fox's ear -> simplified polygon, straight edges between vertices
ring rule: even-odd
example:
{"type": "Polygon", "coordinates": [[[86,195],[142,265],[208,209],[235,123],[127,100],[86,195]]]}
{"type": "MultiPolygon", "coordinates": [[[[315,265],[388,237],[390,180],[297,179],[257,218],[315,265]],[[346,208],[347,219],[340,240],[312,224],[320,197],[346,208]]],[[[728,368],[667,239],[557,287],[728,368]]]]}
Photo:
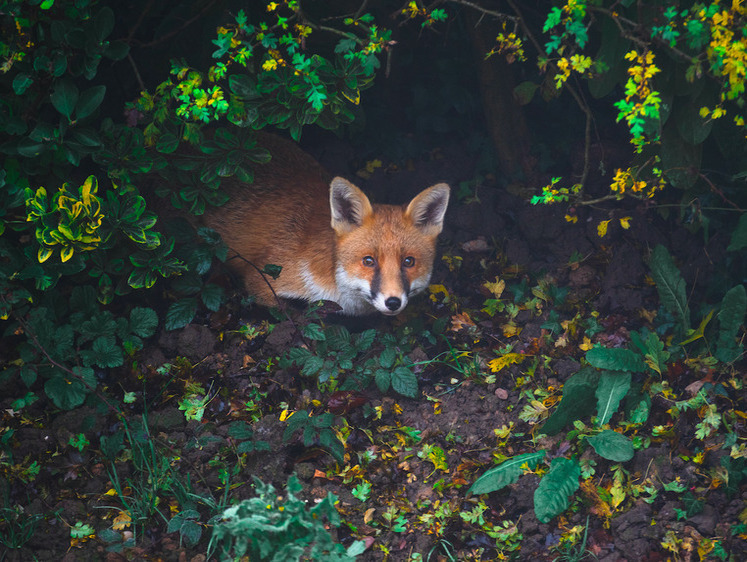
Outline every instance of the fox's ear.
{"type": "Polygon", "coordinates": [[[411,219],[416,226],[423,230],[426,235],[437,236],[442,230],[444,217],[448,204],[450,189],[448,185],[444,183],[440,183],[426,189],[417,195],[409,204],[406,210],[405,215],[411,219]]]}
{"type": "Polygon", "coordinates": [[[359,188],[343,178],[335,176],[330,185],[331,226],[339,235],[348,232],[362,225],[365,218],[372,214],[372,207],[368,198],[359,188]]]}

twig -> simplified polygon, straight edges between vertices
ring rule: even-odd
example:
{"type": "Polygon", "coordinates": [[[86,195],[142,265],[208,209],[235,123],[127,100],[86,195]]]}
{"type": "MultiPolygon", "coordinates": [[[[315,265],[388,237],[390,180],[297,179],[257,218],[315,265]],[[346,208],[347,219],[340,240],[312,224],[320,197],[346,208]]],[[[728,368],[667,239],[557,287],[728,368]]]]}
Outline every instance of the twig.
{"type": "MultiPolygon", "coordinates": [[[[173,30],[165,35],[147,43],[139,43],[138,46],[145,48],[152,47],[169,40],[176,35],[180,33],[197,21],[201,19],[205,13],[209,11],[216,4],[218,0],[210,0],[202,9],[199,13],[183,23],[179,28],[173,30]]],[[[141,20],[137,22],[139,24],[141,20]]]]}
{"type": "Polygon", "coordinates": [[[480,12],[484,15],[489,15],[498,19],[511,21],[515,24],[519,23],[520,16],[514,16],[488,9],[468,0],[448,0],[449,3],[456,4],[468,7],[480,12]]]}
{"type": "Polygon", "coordinates": [[[698,175],[709,185],[710,189],[720,197],[724,202],[732,207],[740,212],[744,211],[737,204],[728,199],[721,189],[716,186],[706,175],[699,171],[698,175]]]}
{"type": "Polygon", "coordinates": [[[243,261],[252,267],[261,277],[272,293],[278,305],[278,308],[284,313],[286,317],[303,341],[306,346],[310,345],[299,328],[292,318],[291,318],[277,294],[263,271],[254,263],[243,256],[233,248],[228,248],[236,254],[232,259],[237,258],[243,261]]]}

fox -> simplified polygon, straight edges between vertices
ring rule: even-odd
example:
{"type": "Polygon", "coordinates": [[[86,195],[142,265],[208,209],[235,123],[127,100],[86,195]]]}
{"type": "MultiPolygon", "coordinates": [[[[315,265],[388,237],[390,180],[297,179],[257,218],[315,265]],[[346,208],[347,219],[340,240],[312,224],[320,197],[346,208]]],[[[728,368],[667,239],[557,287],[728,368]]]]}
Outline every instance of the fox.
{"type": "Polygon", "coordinates": [[[400,314],[412,297],[428,288],[432,272],[438,235],[442,232],[450,191],[447,183],[439,183],[423,190],[406,205],[372,204],[363,191],[341,176],[333,177],[310,155],[293,142],[275,135],[261,134],[259,144],[268,149],[272,156],[270,162],[256,166],[252,185],[242,185],[235,182],[228,186],[229,203],[205,215],[204,224],[219,233],[231,252],[230,266],[243,281],[244,288],[261,305],[269,307],[277,304],[277,297],[313,302],[322,300],[336,302],[342,315],[361,316],[377,312],[390,316],[400,314]],[[269,264],[281,266],[280,274],[275,280],[264,276],[257,271],[269,264]]]}

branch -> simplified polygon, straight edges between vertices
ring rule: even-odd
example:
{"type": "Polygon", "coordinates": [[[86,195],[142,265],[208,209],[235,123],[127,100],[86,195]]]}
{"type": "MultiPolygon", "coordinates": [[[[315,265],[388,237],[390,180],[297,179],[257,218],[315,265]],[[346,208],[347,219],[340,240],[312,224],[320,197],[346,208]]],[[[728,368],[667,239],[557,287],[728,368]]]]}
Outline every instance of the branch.
{"type": "MultiPolygon", "coordinates": [[[[137,45],[144,48],[156,46],[171,39],[171,38],[185,30],[194,23],[199,20],[202,19],[205,13],[212,9],[218,0],[210,0],[202,9],[199,13],[183,23],[179,28],[173,30],[165,35],[146,43],[140,43],[137,45]]],[[[141,23],[142,19],[141,17],[136,23],[136,27],[141,23]]],[[[135,32],[133,31],[130,36],[135,32]]]]}

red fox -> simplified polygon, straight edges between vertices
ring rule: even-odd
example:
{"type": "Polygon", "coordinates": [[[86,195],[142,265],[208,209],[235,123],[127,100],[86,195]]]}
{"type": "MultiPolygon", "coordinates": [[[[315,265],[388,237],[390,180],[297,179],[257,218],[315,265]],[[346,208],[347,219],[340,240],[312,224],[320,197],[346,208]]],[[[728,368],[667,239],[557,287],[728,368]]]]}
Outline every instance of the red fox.
{"type": "MultiPolygon", "coordinates": [[[[410,297],[424,290],[428,285],[432,270],[437,236],[441,232],[450,192],[448,184],[440,183],[422,191],[407,206],[373,205],[361,190],[340,176],[328,181],[327,173],[318,162],[292,142],[270,135],[262,135],[259,142],[272,153],[271,163],[256,166],[254,183],[250,186],[229,186],[231,198],[226,205],[207,214],[204,223],[219,233],[232,251],[261,269],[269,263],[283,267],[277,279],[267,278],[277,296],[308,301],[327,300],[337,303],[345,315],[363,315],[377,310],[386,315],[396,315],[404,309],[410,297]]],[[[264,306],[276,305],[274,295],[255,268],[240,258],[230,262],[243,279],[245,287],[264,306]]]]}

